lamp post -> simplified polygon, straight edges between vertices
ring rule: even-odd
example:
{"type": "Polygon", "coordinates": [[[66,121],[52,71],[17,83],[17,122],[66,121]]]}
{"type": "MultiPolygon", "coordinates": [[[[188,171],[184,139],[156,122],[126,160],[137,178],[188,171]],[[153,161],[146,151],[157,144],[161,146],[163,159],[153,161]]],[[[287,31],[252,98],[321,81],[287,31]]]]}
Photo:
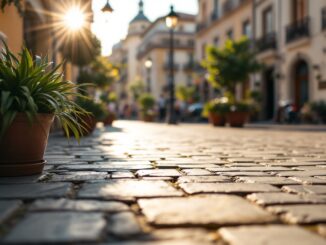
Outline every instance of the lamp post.
{"type": "Polygon", "coordinates": [[[107,0],[107,1],[105,5],[101,10],[102,12],[106,14],[107,13],[112,13],[114,11],[109,2],[109,0],[107,0]]]}
{"type": "Polygon", "coordinates": [[[145,62],[145,65],[147,73],[147,92],[150,93],[151,91],[151,80],[150,76],[151,74],[151,70],[153,63],[151,59],[152,58],[148,58],[145,62]]]}
{"type": "Polygon", "coordinates": [[[170,41],[169,62],[169,79],[168,83],[169,93],[169,101],[167,119],[167,123],[170,124],[177,124],[177,121],[175,109],[175,91],[174,70],[174,30],[178,23],[179,19],[179,17],[174,10],[174,8],[171,4],[171,9],[169,14],[166,17],[166,24],[167,26],[170,30],[170,41]]]}

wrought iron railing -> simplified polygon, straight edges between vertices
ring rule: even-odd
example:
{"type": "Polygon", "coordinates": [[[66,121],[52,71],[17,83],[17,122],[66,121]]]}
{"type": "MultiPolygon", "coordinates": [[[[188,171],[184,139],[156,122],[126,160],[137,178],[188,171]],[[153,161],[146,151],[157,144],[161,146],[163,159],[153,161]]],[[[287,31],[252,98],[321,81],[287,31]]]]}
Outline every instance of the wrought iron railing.
{"type": "Polygon", "coordinates": [[[286,27],[286,42],[289,43],[305,37],[309,37],[310,35],[310,18],[308,17],[306,17],[302,19],[295,22],[291,24],[286,27]]]}
{"type": "Polygon", "coordinates": [[[267,34],[260,38],[261,39],[256,40],[256,47],[259,52],[263,52],[267,50],[273,50],[277,48],[277,46],[276,33],[274,32],[267,34]]]}

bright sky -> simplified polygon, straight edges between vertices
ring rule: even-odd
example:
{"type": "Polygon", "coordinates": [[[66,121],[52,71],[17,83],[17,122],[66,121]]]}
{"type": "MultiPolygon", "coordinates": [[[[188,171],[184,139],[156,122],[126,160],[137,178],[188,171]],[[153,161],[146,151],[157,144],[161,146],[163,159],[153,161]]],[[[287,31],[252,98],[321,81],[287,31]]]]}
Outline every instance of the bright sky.
{"type": "MultiPolygon", "coordinates": [[[[93,0],[94,19],[93,30],[94,34],[102,41],[102,51],[103,55],[109,55],[113,45],[125,37],[127,33],[129,22],[135,17],[138,12],[138,4],[139,0],[110,0],[110,3],[114,10],[114,12],[108,16],[106,16],[101,12],[101,8],[106,4],[106,0],[93,0]]],[[[179,12],[183,12],[192,14],[196,14],[198,10],[197,0],[144,0],[144,11],[147,17],[152,21],[159,17],[166,15],[169,11],[171,3],[175,6],[175,10],[179,12]]]]}

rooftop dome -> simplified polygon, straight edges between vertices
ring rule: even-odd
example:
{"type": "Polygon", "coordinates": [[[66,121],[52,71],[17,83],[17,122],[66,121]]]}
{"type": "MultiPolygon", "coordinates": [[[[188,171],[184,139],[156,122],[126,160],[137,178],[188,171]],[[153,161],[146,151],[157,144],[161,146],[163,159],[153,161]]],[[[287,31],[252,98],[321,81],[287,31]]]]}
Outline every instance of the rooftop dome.
{"type": "Polygon", "coordinates": [[[139,11],[137,15],[135,17],[131,22],[132,23],[140,21],[148,21],[149,23],[149,19],[145,16],[143,9],[144,8],[144,4],[142,0],[140,0],[139,3],[139,11]]]}

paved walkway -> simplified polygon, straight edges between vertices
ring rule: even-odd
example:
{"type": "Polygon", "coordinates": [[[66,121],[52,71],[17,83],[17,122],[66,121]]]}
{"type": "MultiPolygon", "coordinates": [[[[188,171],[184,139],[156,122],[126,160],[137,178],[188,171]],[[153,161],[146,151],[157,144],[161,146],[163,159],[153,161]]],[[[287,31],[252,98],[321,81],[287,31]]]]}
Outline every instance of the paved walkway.
{"type": "Polygon", "coordinates": [[[115,128],[99,131],[92,137],[84,139],[80,146],[71,142],[69,146],[62,136],[53,136],[48,147],[46,172],[41,176],[0,179],[0,244],[59,244],[63,243],[76,244],[133,244],[158,245],[190,244],[275,245],[311,245],[326,244],[326,133],[270,129],[245,129],[213,128],[207,125],[193,125],[171,126],[120,121],[114,124],[115,128]]]}

